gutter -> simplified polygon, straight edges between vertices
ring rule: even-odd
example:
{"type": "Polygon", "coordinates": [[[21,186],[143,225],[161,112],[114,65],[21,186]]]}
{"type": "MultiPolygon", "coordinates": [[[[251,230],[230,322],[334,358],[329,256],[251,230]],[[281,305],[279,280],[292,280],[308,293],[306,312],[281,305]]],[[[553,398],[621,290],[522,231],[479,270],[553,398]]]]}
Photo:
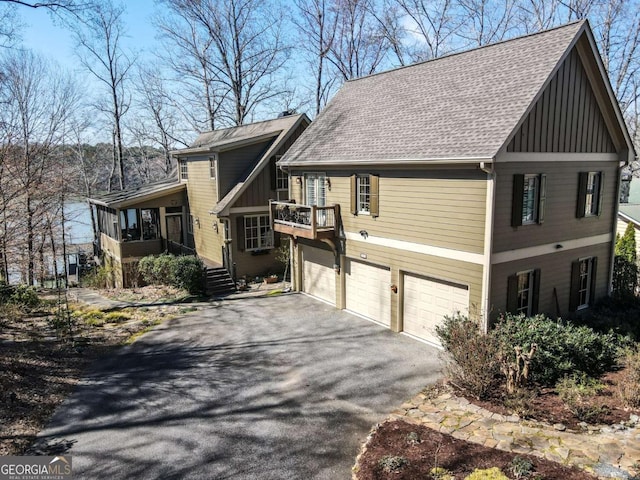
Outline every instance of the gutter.
{"type": "Polygon", "coordinates": [[[376,160],[366,159],[362,160],[344,159],[343,160],[337,159],[321,161],[305,162],[300,163],[295,161],[289,162],[285,161],[279,164],[280,168],[284,171],[291,168],[302,168],[329,167],[373,166],[382,165],[389,167],[400,165],[416,165],[420,166],[429,165],[452,165],[450,164],[460,165],[494,163],[495,157],[480,156],[478,157],[468,157],[462,158],[458,157],[452,158],[437,157],[427,158],[412,158],[380,159],[376,160]]]}

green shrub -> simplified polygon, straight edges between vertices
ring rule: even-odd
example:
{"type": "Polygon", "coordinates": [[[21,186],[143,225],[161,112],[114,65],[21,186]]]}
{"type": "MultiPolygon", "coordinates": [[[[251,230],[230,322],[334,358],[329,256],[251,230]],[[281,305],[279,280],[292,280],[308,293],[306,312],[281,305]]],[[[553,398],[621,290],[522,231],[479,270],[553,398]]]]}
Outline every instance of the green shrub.
{"type": "Polygon", "coordinates": [[[631,340],[640,341],[640,324],[637,320],[640,316],[640,298],[633,296],[626,296],[624,297],[606,297],[600,301],[590,310],[589,314],[582,319],[582,322],[600,332],[605,332],[613,331],[620,334],[629,336],[631,340]]]}
{"type": "Polygon", "coordinates": [[[201,260],[194,256],[182,256],[176,258],[173,267],[173,276],[174,286],[187,290],[191,294],[198,294],[203,293],[203,274],[204,266],[201,260]]]}
{"type": "Polygon", "coordinates": [[[473,473],[465,477],[465,480],[510,480],[498,467],[493,467],[489,469],[475,469],[473,473]]]}
{"type": "Polygon", "coordinates": [[[37,307],[41,305],[41,301],[37,294],[35,287],[29,286],[25,284],[10,285],[3,282],[0,285],[0,303],[4,303],[14,305],[25,310],[29,310],[37,307]]]}
{"type": "Polygon", "coordinates": [[[113,286],[113,269],[109,266],[103,265],[93,269],[82,277],[82,285],[90,288],[105,289],[113,286]]]}
{"type": "Polygon", "coordinates": [[[382,470],[386,473],[399,472],[403,467],[409,463],[405,457],[399,456],[387,455],[379,459],[378,464],[382,470]]]}
{"type": "Polygon", "coordinates": [[[492,333],[506,351],[512,350],[514,346],[520,346],[527,350],[533,342],[539,347],[531,362],[531,375],[532,379],[546,386],[554,386],[559,379],[575,372],[582,372],[590,376],[597,377],[616,364],[620,336],[610,333],[606,334],[598,333],[586,326],[580,326],[560,320],[552,320],[543,315],[530,316],[505,314],[496,325],[492,333]]]}
{"type": "Polygon", "coordinates": [[[624,361],[625,368],[617,386],[617,392],[619,397],[626,406],[632,408],[640,408],[640,347],[636,346],[635,348],[629,349],[625,352],[624,361]]]}
{"type": "Polygon", "coordinates": [[[176,256],[169,254],[163,254],[156,256],[147,256],[141,259],[138,265],[138,270],[146,283],[154,285],[168,285],[187,290],[190,294],[198,294],[202,293],[203,287],[203,273],[204,267],[202,261],[198,258],[194,256],[176,256]]]}
{"type": "Polygon", "coordinates": [[[531,461],[523,457],[517,456],[511,460],[509,469],[514,478],[518,479],[529,476],[529,474],[533,472],[533,465],[531,461]]]}
{"type": "Polygon", "coordinates": [[[602,415],[608,413],[608,408],[594,404],[590,399],[605,389],[605,385],[596,379],[590,377],[584,373],[576,373],[571,375],[566,376],[556,384],[556,391],[569,410],[579,419],[586,422],[595,422],[599,420],[602,415]]]}
{"type": "Polygon", "coordinates": [[[449,358],[445,366],[446,373],[454,384],[473,396],[480,399],[486,398],[487,394],[493,390],[497,384],[500,369],[499,358],[499,345],[492,335],[486,335],[481,332],[476,322],[459,313],[452,316],[446,316],[441,324],[436,327],[436,334],[440,340],[449,358]]]}

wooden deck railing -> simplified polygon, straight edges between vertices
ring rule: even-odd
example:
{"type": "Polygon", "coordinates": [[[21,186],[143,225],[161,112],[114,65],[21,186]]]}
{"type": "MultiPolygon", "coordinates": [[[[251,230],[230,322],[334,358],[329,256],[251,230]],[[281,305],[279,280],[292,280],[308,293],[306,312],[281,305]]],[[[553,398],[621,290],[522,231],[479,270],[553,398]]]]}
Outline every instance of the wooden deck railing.
{"type": "Polygon", "coordinates": [[[271,221],[274,231],[296,236],[312,239],[325,238],[335,236],[337,223],[339,219],[339,205],[323,206],[313,206],[277,201],[270,201],[270,211],[271,221]]]}

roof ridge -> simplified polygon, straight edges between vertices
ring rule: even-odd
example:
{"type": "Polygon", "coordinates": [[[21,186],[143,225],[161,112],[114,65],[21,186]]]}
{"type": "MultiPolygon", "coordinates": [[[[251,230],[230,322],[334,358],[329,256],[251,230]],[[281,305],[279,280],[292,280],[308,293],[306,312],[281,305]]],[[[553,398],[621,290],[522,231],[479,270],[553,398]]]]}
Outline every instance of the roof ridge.
{"type": "Polygon", "coordinates": [[[354,83],[360,80],[364,80],[369,78],[383,75],[429,63],[435,62],[439,60],[469,53],[507,43],[520,40],[531,37],[570,27],[580,23],[587,23],[589,19],[579,19],[574,21],[544,30],[523,35],[507,39],[500,40],[495,42],[465,50],[450,53],[434,58],[421,61],[407,65],[397,67],[387,70],[348,80],[344,83],[354,83]]]}
{"type": "Polygon", "coordinates": [[[212,130],[203,131],[198,133],[198,135],[215,132],[219,132],[227,130],[239,129],[240,128],[247,127],[264,123],[287,119],[304,115],[304,113],[295,113],[297,114],[288,115],[281,117],[271,118],[273,119],[262,120],[245,124],[233,126],[212,130]]]}

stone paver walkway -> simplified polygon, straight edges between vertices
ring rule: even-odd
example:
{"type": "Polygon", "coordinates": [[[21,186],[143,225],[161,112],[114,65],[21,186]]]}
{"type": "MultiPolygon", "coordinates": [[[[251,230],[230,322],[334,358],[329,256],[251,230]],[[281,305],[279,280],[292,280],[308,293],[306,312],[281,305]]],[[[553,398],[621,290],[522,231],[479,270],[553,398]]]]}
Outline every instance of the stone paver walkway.
{"type": "Polygon", "coordinates": [[[634,415],[628,424],[598,427],[585,427],[584,431],[577,432],[566,430],[564,426],[525,421],[516,416],[505,416],[491,412],[449,393],[442,393],[433,398],[421,393],[392,413],[391,420],[399,419],[422,425],[460,439],[507,451],[538,456],[566,465],[574,465],[593,473],[601,478],[616,478],[629,479],[640,473],[638,469],[640,462],[640,419],[634,415]]]}

